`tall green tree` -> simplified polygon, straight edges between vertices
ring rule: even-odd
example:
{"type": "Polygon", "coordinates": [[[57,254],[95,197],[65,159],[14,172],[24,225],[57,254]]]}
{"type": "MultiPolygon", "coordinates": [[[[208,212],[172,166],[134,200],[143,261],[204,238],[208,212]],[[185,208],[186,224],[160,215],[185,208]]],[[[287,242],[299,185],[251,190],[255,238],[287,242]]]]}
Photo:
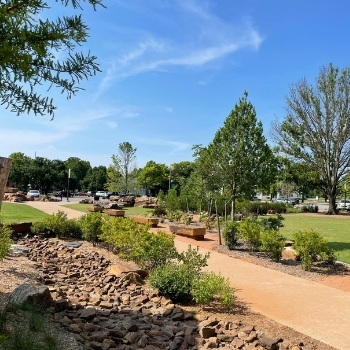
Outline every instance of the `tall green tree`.
{"type": "Polygon", "coordinates": [[[132,189],[131,183],[137,173],[135,172],[136,166],[136,154],[137,149],[132,146],[130,142],[124,142],[119,144],[118,155],[112,155],[112,164],[108,168],[108,188],[112,188],[116,190],[120,190],[126,193],[132,189]]]}
{"type": "Polygon", "coordinates": [[[81,183],[83,187],[83,189],[87,191],[90,190],[94,190],[96,191],[101,190],[105,190],[107,187],[107,168],[104,166],[98,166],[96,167],[90,168],[81,183]]]}
{"type": "Polygon", "coordinates": [[[75,157],[69,157],[65,162],[67,170],[69,169],[71,170],[70,187],[72,189],[80,189],[82,186],[82,182],[86,175],[88,171],[91,167],[90,162],[79,159],[81,158],[75,157]]]}
{"type": "Polygon", "coordinates": [[[162,189],[167,182],[168,176],[168,167],[164,164],[157,163],[153,161],[148,161],[144,168],[140,169],[137,179],[139,186],[151,191],[155,196],[162,189]]]}
{"type": "MultiPolygon", "coordinates": [[[[0,6],[0,101],[4,106],[17,114],[33,112],[40,115],[48,114],[53,118],[56,107],[50,96],[41,96],[39,88],[42,84],[47,87],[48,91],[53,87],[57,87],[70,98],[80,90],[79,85],[83,79],[87,79],[100,71],[96,62],[96,57],[89,53],[75,52],[77,46],[81,46],[87,39],[89,29],[83,20],[81,15],[58,17],[54,22],[45,17],[50,7],[47,2],[40,0],[2,0],[0,6]]],[[[81,11],[81,0],[62,0],[55,2],[60,2],[65,6],[72,5],[73,9],[81,11]]],[[[103,6],[101,0],[86,0],[95,10],[97,5],[103,6]]]]}
{"type": "Polygon", "coordinates": [[[286,99],[287,109],[287,115],[281,123],[275,121],[272,126],[271,135],[279,146],[282,153],[294,160],[304,161],[314,171],[318,173],[325,184],[325,192],[329,200],[329,213],[336,213],[336,198],[339,184],[349,172],[350,168],[350,67],[340,69],[330,64],[326,67],[322,67],[316,80],[316,84],[310,84],[304,77],[290,88],[290,92],[286,99]]]}
{"type": "Polygon", "coordinates": [[[263,127],[261,121],[257,121],[255,108],[247,99],[248,93],[244,91],[244,95],[239,101],[226,119],[223,126],[216,133],[212,142],[209,144],[206,157],[209,157],[211,166],[209,175],[215,178],[215,182],[224,190],[227,190],[230,194],[232,202],[231,213],[232,217],[235,210],[235,202],[237,198],[252,198],[257,188],[264,190],[268,189],[275,179],[275,166],[276,160],[263,134],[263,127]]]}
{"type": "Polygon", "coordinates": [[[12,163],[8,179],[9,182],[14,183],[19,190],[26,191],[28,187],[29,182],[28,169],[32,161],[30,157],[21,152],[17,152],[10,154],[9,158],[12,160],[12,163]]]}

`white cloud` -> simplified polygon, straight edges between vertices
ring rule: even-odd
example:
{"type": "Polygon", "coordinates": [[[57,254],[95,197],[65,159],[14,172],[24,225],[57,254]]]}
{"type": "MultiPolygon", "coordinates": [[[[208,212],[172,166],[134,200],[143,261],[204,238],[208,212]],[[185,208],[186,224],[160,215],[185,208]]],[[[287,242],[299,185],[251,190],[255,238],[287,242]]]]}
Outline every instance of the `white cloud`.
{"type": "Polygon", "coordinates": [[[107,121],[107,126],[114,129],[118,127],[118,124],[116,122],[110,121],[108,123],[107,121]]]}
{"type": "Polygon", "coordinates": [[[151,139],[145,138],[139,138],[138,141],[139,143],[152,146],[156,146],[167,147],[172,148],[169,153],[173,153],[180,152],[190,149],[192,146],[191,144],[183,142],[174,141],[156,138],[149,138],[151,139]]]}
{"type": "Polygon", "coordinates": [[[170,113],[173,113],[173,109],[170,107],[165,107],[165,110],[170,113]]]}
{"type": "MultiPolygon", "coordinates": [[[[224,58],[242,49],[249,49],[258,50],[263,40],[262,35],[254,28],[251,17],[245,17],[235,21],[229,22],[222,19],[210,11],[210,2],[186,0],[168,4],[176,16],[186,19],[180,23],[185,23],[181,30],[171,31],[162,31],[159,27],[157,35],[140,30],[130,29],[131,40],[124,44],[116,45],[113,59],[105,71],[107,72],[100,84],[98,90],[98,96],[111,87],[114,82],[151,71],[166,72],[172,68],[182,68],[191,69],[200,67],[205,68],[212,68],[211,63],[224,58]]],[[[150,6],[155,6],[161,14],[162,7],[158,2],[152,2],[150,6]]],[[[138,12],[142,11],[142,6],[147,6],[139,2],[138,12]]],[[[143,9],[150,12],[149,8],[143,9]]]]}

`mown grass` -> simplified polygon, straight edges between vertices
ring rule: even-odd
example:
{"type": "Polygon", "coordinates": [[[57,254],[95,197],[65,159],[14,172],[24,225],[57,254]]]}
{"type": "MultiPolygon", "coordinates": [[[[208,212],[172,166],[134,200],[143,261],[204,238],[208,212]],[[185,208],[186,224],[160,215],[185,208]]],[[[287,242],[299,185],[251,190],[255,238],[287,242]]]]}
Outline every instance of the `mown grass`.
{"type": "Polygon", "coordinates": [[[282,234],[288,239],[293,239],[293,233],[300,230],[305,231],[313,230],[320,233],[329,243],[330,246],[335,250],[336,254],[337,260],[348,263],[350,263],[350,216],[347,217],[335,215],[324,215],[320,214],[316,216],[310,216],[307,214],[285,214],[283,224],[286,226],[280,229],[282,234]]]}
{"type": "Polygon", "coordinates": [[[1,207],[0,218],[4,223],[23,222],[34,222],[39,221],[50,215],[28,205],[17,203],[11,203],[3,202],[1,207]]]}
{"type": "MultiPolygon", "coordinates": [[[[152,212],[152,210],[140,207],[126,207],[122,210],[125,210],[125,216],[143,216],[151,212],[152,212]]],[[[88,207],[92,205],[90,204],[81,204],[78,203],[74,204],[70,204],[62,205],[62,206],[67,208],[72,209],[86,213],[89,213],[88,207]]]]}

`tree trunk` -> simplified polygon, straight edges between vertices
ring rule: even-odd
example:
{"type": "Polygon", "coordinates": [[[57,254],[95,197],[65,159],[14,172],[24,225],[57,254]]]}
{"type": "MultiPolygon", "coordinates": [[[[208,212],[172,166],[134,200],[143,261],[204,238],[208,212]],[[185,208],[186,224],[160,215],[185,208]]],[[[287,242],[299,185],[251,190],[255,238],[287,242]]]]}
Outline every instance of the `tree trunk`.
{"type": "Polygon", "coordinates": [[[11,159],[9,158],[0,157],[0,212],[5,189],[7,182],[8,176],[10,171],[11,163],[11,159]]]}

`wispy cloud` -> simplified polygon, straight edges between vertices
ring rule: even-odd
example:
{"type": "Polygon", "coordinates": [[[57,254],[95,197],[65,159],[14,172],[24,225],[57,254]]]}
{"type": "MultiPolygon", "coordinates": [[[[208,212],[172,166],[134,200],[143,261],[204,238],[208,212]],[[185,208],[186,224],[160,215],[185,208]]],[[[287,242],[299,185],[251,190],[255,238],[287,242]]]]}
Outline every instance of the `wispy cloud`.
{"type": "Polygon", "coordinates": [[[170,148],[169,153],[175,153],[185,151],[191,148],[192,146],[191,144],[184,142],[172,141],[172,140],[157,138],[139,138],[138,141],[141,144],[143,144],[151,146],[159,146],[166,147],[170,148]]]}
{"type": "Polygon", "coordinates": [[[170,107],[165,107],[165,110],[170,113],[173,113],[173,109],[170,107]]]}
{"type": "MultiPolygon", "coordinates": [[[[183,19],[181,29],[178,24],[170,31],[168,26],[175,25],[170,22],[164,31],[158,28],[158,34],[138,31],[141,38],[137,38],[137,32],[133,27],[131,38],[127,45],[125,43],[116,47],[115,56],[110,63],[105,76],[98,87],[98,95],[100,95],[116,81],[152,71],[165,72],[173,68],[211,68],[210,63],[221,60],[237,51],[248,48],[258,50],[263,40],[261,34],[254,28],[252,19],[246,16],[238,21],[227,22],[216,15],[210,10],[210,3],[203,1],[188,0],[169,3],[167,7],[172,7],[172,11],[183,19]]],[[[163,9],[158,2],[151,2],[152,6],[158,6],[159,13],[163,9]]],[[[138,1],[139,7],[136,11],[141,12],[140,6],[148,6],[138,1]]]]}

